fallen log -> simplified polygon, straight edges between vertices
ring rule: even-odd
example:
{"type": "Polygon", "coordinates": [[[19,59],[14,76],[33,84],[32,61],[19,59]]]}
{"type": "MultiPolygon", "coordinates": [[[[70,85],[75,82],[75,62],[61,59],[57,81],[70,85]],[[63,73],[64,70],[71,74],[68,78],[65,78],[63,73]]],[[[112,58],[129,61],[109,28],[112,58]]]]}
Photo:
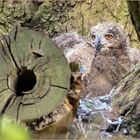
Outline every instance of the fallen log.
{"type": "Polygon", "coordinates": [[[1,63],[0,72],[0,116],[6,116],[12,120],[19,122],[26,125],[33,133],[33,138],[53,138],[66,132],[76,114],[79,99],[81,90],[78,85],[80,85],[80,74],[77,78],[78,82],[75,83],[75,76],[70,82],[71,76],[71,71],[64,55],[53,43],[44,33],[36,32],[32,30],[27,29],[17,26],[7,35],[2,35],[0,42],[0,65],[1,63]]]}

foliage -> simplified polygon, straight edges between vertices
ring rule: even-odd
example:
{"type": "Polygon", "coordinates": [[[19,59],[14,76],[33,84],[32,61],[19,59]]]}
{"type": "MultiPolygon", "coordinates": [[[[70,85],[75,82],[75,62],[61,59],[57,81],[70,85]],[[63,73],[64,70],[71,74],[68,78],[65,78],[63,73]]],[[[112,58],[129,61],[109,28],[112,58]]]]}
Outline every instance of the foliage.
{"type": "Polygon", "coordinates": [[[30,136],[28,131],[27,133],[27,130],[18,124],[14,122],[13,122],[9,119],[7,117],[3,117],[2,119],[1,117],[0,123],[1,127],[0,132],[0,140],[30,140],[30,136]]]}

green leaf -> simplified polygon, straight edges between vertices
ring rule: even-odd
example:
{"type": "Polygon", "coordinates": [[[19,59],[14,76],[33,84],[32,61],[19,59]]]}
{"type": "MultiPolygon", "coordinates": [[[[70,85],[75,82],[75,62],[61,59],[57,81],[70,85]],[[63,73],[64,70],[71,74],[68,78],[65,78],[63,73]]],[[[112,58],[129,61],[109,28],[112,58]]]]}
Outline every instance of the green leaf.
{"type": "Polygon", "coordinates": [[[0,122],[1,127],[0,132],[0,140],[29,140],[30,138],[30,136],[26,129],[22,127],[18,124],[14,122],[13,122],[9,119],[5,117],[1,119],[0,122]]]}

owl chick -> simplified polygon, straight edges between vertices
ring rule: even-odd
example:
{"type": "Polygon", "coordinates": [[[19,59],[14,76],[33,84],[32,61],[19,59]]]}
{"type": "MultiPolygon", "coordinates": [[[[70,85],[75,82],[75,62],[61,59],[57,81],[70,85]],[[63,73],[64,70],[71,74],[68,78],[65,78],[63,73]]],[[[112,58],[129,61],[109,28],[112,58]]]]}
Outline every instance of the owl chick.
{"type": "Polygon", "coordinates": [[[110,92],[113,86],[115,86],[127,73],[132,67],[133,63],[132,61],[137,59],[138,61],[139,56],[133,56],[134,54],[131,47],[127,37],[123,31],[122,27],[117,24],[113,23],[111,23],[105,22],[107,23],[102,23],[95,26],[91,28],[90,33],[91,43],[93,43],[94,44],[97,51],[96,56],[93,61],[92,65],[91,72],[85,79],[84,81],[86,85],[86,89],[83,92],[85,96],[90,93],[92,97],[93,96],[104,95],[110,92]]]}
{"type": "Polygon", "coordinates": [[[59,36],[58,36],[55,38],[53,40],[57,46],[59,48],[63,51],[70,65],[72,71],[75,72],[81,72],[82,76],[82,80],[89,72],[90,74],[92,62],[95,56],[96,49],[95,49],[87,39],[81,36],[80,36],[75,32],[70,32],[68,33],[63,34],[59,36]]]}
{"type": "Polygon", "coordinates": [[[137,51],[130,47],[130,45],[129,41],[122,28],[120,25],[114,23],[110,23],[106,22],[107,23],[102,23],[95,26],[91,28],[90,33],[88,38],[85,38],[80,36],[75,32],[66,33],[59,36],[53,39],[55,43],[64,53],[71,67],[72,71],[80,71],[82,74],[83,72],[82,77],[84,85],[83,96],[87,96],[91,93],[92,98],[94,96],[104,95],[110,92],[113,86],[115,86],[126,74],[132,68],[134,60],[135,62],[140,58],[140,54],[138,57],[138,51],[137,51]]]}

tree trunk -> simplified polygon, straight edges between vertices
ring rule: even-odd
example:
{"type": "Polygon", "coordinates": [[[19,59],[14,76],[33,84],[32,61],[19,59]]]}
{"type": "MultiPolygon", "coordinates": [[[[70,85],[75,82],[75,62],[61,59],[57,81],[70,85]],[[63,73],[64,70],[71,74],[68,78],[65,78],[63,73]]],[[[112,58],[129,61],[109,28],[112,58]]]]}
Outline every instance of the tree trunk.
{"type": "MultiPolygon", "coordinates": [[[[113,107],[118,109],[120,113],[123,117],[123,124],[129,131],[133,136],[140,136],[140,64],[137,64],[136,68],[126,76],[123,80],[121,80],[113,92],[114,97],[113,100],[113,107]]],[[[137,33],[140,41],[140,2],[136,1],[127,1],[129,9],[130,15],[131,13],[131,18],[135,27],[137,33]]]]}

